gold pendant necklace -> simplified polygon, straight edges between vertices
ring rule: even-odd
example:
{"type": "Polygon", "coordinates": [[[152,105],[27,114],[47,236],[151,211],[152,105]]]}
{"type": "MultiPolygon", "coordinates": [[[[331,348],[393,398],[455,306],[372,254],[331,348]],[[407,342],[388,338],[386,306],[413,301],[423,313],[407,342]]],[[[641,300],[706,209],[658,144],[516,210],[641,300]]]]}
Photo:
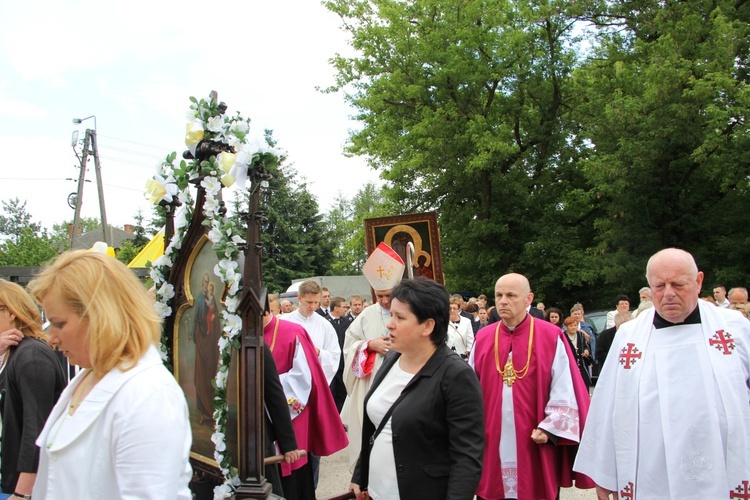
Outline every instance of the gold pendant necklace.
{"type": "Polygon", "coordinates": [[[500,366],[499,345],[499,332],[502,321],[498,322],[495,333],[495,362],[497,371],[501,376],[503,381],[508,387],[512,387],[515,382],[525,377],[529,370],[530,366],[530,360],[532,351],[534,332],[534,318],[530,316],[530,327],[526,366],[520,370],[516,370],[513,364],[510,354],[506,363],[502,370],[500,366]]]}

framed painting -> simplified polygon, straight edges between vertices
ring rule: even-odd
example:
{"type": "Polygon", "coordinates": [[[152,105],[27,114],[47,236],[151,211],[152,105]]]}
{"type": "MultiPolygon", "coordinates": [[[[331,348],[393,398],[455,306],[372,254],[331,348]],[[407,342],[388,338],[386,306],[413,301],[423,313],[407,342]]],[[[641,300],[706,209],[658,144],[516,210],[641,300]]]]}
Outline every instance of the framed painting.
{"type": "MultiPolygon", "coordinates": [[[[407,263],[406,252],[407,245],[410,241],[414,246],[414,257],[412,266],[413,276],[424,276],[444,285],[439,233],[437,223],[437,216],[435,212],[425,212],[427,213],[410,214],[378,218],[365,219],[366,246],[368,254],[372,253],[380,242],[384,242],[400,255],[404,262],[407,263]]],[[[404,269],[404,278],[408,277],[409,269],[404,269]]]]}
{"type": "MultiPolygon", "coordinates": [[[[219,359],[218,341],[221,335],[221,313],[224,308],[223,299],[225,291],[224,282],[212,272],[218,260],[208,237],[204,234],[193,248],[188,260],[184,277],[184,288],[185,302],[180,305],[175,318],[173,335],[174,375],[185,394],[189,409],[193,438],[191,457],[210,466],[219,468],[214,456],[215,446],[211,439],[214,429],[213,410],[214,387],[212,383],[216,375],[219,359]]],[[[239,441],[237,410],[239,402],[238,395],[238,378],[237,361],[232,359],[227,389],[227,398],[229,402],[226,443],[232,457],[238,457],[239,441]]]]}

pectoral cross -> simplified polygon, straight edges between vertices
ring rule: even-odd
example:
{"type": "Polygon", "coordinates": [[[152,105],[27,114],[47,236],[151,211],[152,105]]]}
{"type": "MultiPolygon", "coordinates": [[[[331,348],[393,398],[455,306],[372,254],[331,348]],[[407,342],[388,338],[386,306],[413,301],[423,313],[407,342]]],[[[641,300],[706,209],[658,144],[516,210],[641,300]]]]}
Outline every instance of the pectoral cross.
{"type": "Polygon", "coordinates": [[[516,372],[513,366],[511,359],[509,358],[503,370],[502,374],[502,378],[505,384],[509,387],[513,385],[516,380],[516,372]]]}

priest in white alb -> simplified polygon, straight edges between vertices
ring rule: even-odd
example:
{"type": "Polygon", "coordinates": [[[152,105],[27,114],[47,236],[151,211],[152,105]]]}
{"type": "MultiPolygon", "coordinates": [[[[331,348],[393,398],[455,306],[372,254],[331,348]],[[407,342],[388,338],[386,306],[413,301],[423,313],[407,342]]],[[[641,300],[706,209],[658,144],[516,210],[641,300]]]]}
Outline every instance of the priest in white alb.
{"type": "Polygon", "coordinates": [[[703,278],[692,255],[682,250],[671,248],[654,254],[647,264],[647,278],[652,292],[654,307],[644,311],[634,320],[623,324],[616,335],[598,382],[574,470],[584,473],[596,481],[598,498],[708,500],[731,499],[750,499],[750,359],[748,355],[750,324],[739,312],[716,307],[699,299],[703,278]]]}
{"type": "Polygon", "coordinates": [[[405,267],[404,262],[396,252],[386,244],[381,242],[363,266],[363,273],[372,287],[376,297],[376,303],[364,309],[356,318],[346,332],[343,349],[344,359],[344,381],[348,395],[341,413],[342,420],[347,425],[349,441],[349,459],[350,473],[353,471],[360,453],[364,399],[381,364],[384,356],[388,351],[390,346],[389,333],[386,327],[391,318],[390,309],[390,291],[401,281],[405,267]]]}

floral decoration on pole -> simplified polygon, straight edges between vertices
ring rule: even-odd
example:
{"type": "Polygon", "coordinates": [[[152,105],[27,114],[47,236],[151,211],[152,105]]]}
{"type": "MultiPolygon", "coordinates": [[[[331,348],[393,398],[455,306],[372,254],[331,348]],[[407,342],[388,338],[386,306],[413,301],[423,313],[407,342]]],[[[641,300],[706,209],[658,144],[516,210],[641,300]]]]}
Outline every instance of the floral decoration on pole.
{"type": "MultiPolygon", "coordinates": [[[[176,153],[171,153],[157,167],[155,176],[147,182],[147,196],[153,204],[173,203],[175,195],[184,208],[176,214],[174,237],[162,256],[152,263],[150,274],[155,286],[156,298],[155,309],[163,319],[173,313],[170,305],[175,290],[166,280],[182,245],[186,230],[192,218],[193,199],[190,193],[190,183],[200,183],[206,194],[202,210],[205,217],[203,224],[210,227],[208,237],[219,260],[213,271],[225,283],[227,294],[221,320],[222,334],[218,342],[219,364],[215,379],[214,412],[215,427],[211,439],[215,446],[214,457],[224,475],[224,483],[214,489],[214,499],[229,498],[240,483],[236,468],[231,467],[231,458],[227,453],[225,438],[228,413],[227,382],[232,354],[240,349],[241,318],[237,313],[242,274],[239,265],[240,248],[246,243],[240,228],[223,216],[220,198],[221,189],[235,184],[244,189],[247,182],[249,169],[274,167],[278,162],[278,153],[263,142],[248,141],[250,120],[244,118],[238,113],[228,118],[225,114],[227,108],[224,103],[218,102],[216,92],[211,92],[207,100],[190,97],[191,104],[187,116],[185,143],[191,153],[175,167],[176,153]]],[[[166,362],[165,332],[163,333],[160,349],[166,362]]]]}

